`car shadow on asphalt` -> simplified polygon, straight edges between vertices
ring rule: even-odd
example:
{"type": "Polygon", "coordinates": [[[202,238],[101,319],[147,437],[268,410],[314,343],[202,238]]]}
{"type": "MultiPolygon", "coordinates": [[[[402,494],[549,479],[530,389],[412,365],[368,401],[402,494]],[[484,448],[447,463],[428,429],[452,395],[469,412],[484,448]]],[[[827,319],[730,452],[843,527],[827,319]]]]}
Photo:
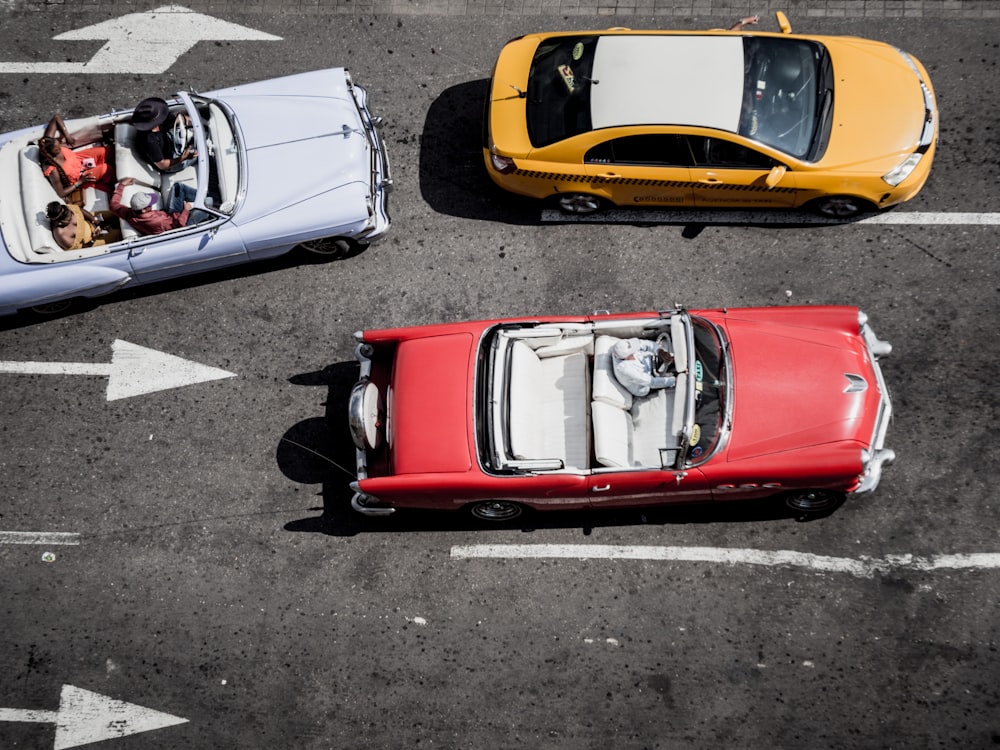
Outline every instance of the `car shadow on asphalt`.
{"type": "Polygon", "coordinates": [[[545,210],[543,202],[510,193],[497,187],[488,176],[483,159],[483,116],[489,81],[483,79],[459,84],[445,90],[431,103],[422,131],[419,156],[419,181],[422,197],[434,211],[448,216],[519,225],[588,224],[621,224],[647,228],[667,226],[681,226],[683,239],[695,239],[707,226],[755,226],[769,229],[830,227],[854,223],[873,215],[866,214],[840,219],[819,216],[802,209],[737,209],[608,208],[586,216],[563,215],[556,209],[545,210]]]}
{"type": "Polygon", "coordinates": [[[401,533],[511,529],[526,532],[548,529],[579,529],[586,536],[593,528],[625,526],[760,522],[795,518],[795,514],[775,500],[726,504],[708,504],[630,509],[566,511],[547,513],[531,512],[511,521],[494,523],[480,521],[463,512],[400,510],[388,517],[371,518],[357,513],[349,505],[353,493],[348,484],[354,480],[355,450],[347,419],[347,406],[350,392],[360,373],[356,361],[332,364],[320,371],[296,375],[288,379],[292,384],[326,389],[323,415],[306,419],[292,426],[278,441],[275,458],[282,473],[292,481],[307,485],[319,485],[322,504],[312,508],[310,516],[290,521],[283,526],[286,531],[322,534],[330,536],[351,536],[367,533],[401,533]]]}
{"type": "Polygon", "coordinates": [[[192,289],[216,283],[241,279],[295,267],[325,264],[348,260],[361,254],[368,248],[359,247],[351,253],[335,257],[317,255],[297,247],[287,253],[273,258],[253,261],[239,265],[199,273],[184,277],[155,282],[132,288],[128,288],[97,298],[76,298],[68,309],[55,313],[41,313],[25,310],[13,315],[0,317],[0,330],[14,330],[58,319],[80,315],[99,307],[108,306],[129,300],[140,299],[186,289],[192,289]]]}
{"type": "Polygon", "coordinates": [[[430,104],[421,136],[419,160],[419,184],[422,197],[435,212],[451,216],[520,225],[536,225],[540,223],[539,202],[503,191],[490,180],[483,161],[482,115],[489,82],[485,79],[464,83],[448,88],[430,104]]]}

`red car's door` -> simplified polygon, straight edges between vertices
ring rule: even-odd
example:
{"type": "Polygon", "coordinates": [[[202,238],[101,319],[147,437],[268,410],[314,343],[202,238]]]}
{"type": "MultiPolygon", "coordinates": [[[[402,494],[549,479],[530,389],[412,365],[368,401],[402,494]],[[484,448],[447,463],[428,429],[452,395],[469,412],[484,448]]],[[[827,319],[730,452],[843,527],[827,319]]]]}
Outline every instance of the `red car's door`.
{"type": "Polygon", "coordinates": [[[680,471],[660,469],[642,469],[638,470],[599,470],[589,477],[589,497],[592,508],[620,507],[705,501],[711,499],[712,495],[705,478],[698,469],[688,469],[680,471]]]}

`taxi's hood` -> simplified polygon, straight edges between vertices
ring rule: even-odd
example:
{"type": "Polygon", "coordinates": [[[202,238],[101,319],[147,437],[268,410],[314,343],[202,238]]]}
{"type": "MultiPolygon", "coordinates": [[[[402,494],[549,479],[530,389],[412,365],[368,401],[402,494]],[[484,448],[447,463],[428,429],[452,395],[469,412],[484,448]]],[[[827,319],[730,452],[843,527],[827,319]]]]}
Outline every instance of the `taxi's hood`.
{"type": "Polygon", "coordinates": [[[845,38],[823,38],[831,56],[834,82],[832,128],[828,146],[820,162],[826,168],[849,168],[854,165],[861,170],[884,174],[917,148],[925,121],[925,101],[919,78],[910,67],[899,50],[882,43],[849,37],[845,38]]]}
{"type": "Polygon", "coordinates": [[[856,441],[866,448],[871,439],[880,399],[877,379],[864,341],[857,332],[857,317],[841,325],[813,326],[806,324],[783,325],[771,323],[765,326],[751,320],[728,320],[726,325],[733,365],[734,410],[728,452],[731,461],[844,441],[856,441]]]}

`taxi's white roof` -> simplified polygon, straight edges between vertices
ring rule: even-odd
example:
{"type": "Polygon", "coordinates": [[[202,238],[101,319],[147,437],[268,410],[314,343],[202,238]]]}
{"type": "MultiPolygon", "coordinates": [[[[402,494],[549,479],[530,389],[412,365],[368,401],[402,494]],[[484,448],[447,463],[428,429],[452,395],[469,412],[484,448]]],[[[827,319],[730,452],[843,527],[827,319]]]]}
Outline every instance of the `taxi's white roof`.
{"type": "Polygon", "coordinates": [[[744,86],[743,40],[741,36],[625,35],[602,36],[596,47],[591,77],[598,82],[591,90],[591,115],[593,129],[635,124],[678,124],[737,131],[744,86]]]}

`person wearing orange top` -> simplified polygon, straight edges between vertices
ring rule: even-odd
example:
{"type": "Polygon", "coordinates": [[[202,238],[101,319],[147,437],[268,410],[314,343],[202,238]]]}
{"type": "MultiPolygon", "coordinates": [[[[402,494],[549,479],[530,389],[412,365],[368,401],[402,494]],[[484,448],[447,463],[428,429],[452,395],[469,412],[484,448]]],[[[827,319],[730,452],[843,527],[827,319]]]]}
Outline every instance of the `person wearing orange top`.
{"type": "Polygon", "coordinates": [[[115,181],[115,171],[109,155],[109,149],[104,146],[95,146],[83,149],[74,150],[75,139],[68,131],[61,117],[57,114],[49,121],[42,138],[38,141],[39,157],[43,172],[60,198],[67,198],[75,191],[88,184],[107,193],[113,192],[115,181]]]}

